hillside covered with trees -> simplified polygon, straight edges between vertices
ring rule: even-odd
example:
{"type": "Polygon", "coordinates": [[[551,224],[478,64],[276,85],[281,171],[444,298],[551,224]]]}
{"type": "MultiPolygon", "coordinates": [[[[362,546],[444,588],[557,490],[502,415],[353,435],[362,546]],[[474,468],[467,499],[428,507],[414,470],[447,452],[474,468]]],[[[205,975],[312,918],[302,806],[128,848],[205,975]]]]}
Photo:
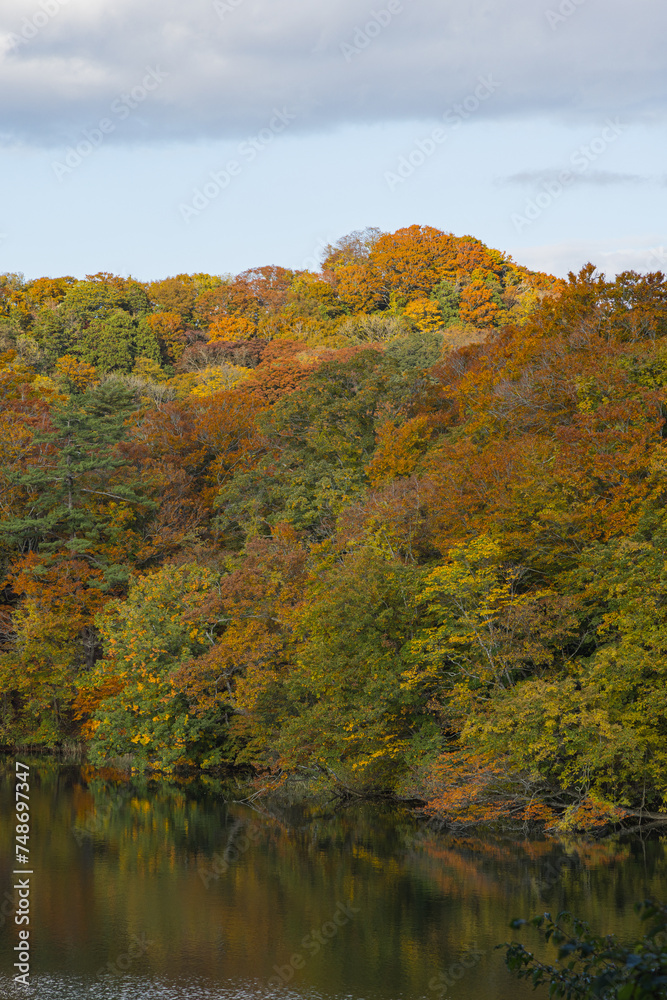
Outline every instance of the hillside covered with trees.
{"type": "Polygon", "coordinates": [[[93,765],[129,759],[136,768],[246,767],[263,776],[320,775],[358,794],[390,793],[423,800],[431,812],[455,825],[499,821],[567,829],[600,825],[667,806],[667,602],[663,593],[667,548],[667,278],[627,272],[608,282],[590,265],[564,282],[530,271],[474,239],[415,225],[391,234],[366,229],[329,246],[319,274],[263,266],[235,276],[181,275],[149,284],[100,273],[84,279],[0,277],[0,537],[3,577],[0,617],[0,743],[47,748],[82,742],[93,765]]]}

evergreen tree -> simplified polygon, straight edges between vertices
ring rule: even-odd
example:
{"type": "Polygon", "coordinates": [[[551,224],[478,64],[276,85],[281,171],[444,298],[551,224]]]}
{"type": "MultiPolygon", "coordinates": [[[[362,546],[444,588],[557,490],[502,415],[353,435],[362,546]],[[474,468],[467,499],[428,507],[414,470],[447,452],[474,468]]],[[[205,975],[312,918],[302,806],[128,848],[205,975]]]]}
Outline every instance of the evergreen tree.
{"type": "Polygon", "coordinates": [[[153,506],[140,492],[129,471],[127,460],[117,452],[116,446],[126,434],[126,418],[133,408],[132,393],[118,381],[110,380],[87,388],[84,392],[72,392],[66,400],[52,405],[49,430],[37,432],[33,441],[30,458],[24,469],[8,474],[12,484],[25,498],[22,515],[5,519],[0,529],[6,545],[21,553],[36,552],[43,556],[52,556],[61,551],[91,560],[99,567],[101,562],[110,583],[118,576],[119,567],[109,563],[99,552],[100,542],[107,540],[119,505],[131,506],[138,512],[144,512],[153,506]]]}

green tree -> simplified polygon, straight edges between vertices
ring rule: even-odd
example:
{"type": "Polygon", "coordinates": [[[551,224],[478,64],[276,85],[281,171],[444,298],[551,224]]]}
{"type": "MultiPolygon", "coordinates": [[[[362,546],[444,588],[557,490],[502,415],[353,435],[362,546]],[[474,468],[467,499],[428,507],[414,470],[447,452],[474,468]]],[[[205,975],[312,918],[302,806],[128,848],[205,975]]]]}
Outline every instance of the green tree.
{"type": "MultiPolygon", "coordinates": [[[[520,943],[504,944],[507,967],[520,978],[530,980],[534,988],[543,985],[549,987],[549,996],[583,1000],[654,1000],[667,997],[667,906],[653,901],[646,901],[635,907],[649,925],[643,936],[631,942],[620,942],[615,935],[600,936],[593,934],[587,924],[565,912],[558,915],[554,920],[548,912],[530,921],[547,941],[558,947],[558,965],[550,965],[540,961],[520,943]]],[[[511,925],[515,930],[525,926],[526,920],[514,920],[511,925]]]]}
{"type": "Polygon", "coordinates": [[[82,359],[104,372],[130,372],[137,356],[147,357],[159,363],[160,351],[158,342],[151,328],[145,323],[137,323],[129,313],[122,309],[113,309],[103,318],[96,318],[91,321],[79,339],[78,346],[78,353],[82,359]]]}
{"type": "Polygon", "coordinates": [[[433,297],[439,304],[442,315],[442,325],[446,327],[458,322],[460,318],[459,314],[460,304],[460,290],[454,282],[445,279],[437,285],[433,291],[433,297]]]}
{"type": "Polygon", "coordinates": [[[256,701],[269,753],[282,767],[319,766],[347,785],[358,788],[393,789],[418,756],[439,748],[440,732],[426,711],[427,693],[415,691],[403,683],[407,650],[415,628],[414,597],[419,571],[364,548],[333,567],[318,569],[301,608],[292,618],[296,646],[293,659],[280,684],[270,681],[271,698],[256,701]]]}
{"type": "Polygon", "coordinates": [[[442,337],[439,333],[431,332],[422,332],[411,334],[389,343],[385,350],[385,357],[395,361],[400,371],[425,371],[437,363],[441,356],[443,345],[442,337]]]}
{"type": "Polygon", "coordinates": [[[132,395],[119,381],[111,380],[89,387],[83,392],[73,391],[64,402],[58,401],[51,408],[49,429],[36,433],[23,467],[8,474],[9,483],[23,496],[22,512],[0,523],[0,534],[10,550],[20,553],[39,552],[43,557],[63,551],[91,561],[103,569],[108,584],[113,585],[125,576],[124,568],[103,555],[99,548],[105,542],[117,541],[119,505],[135,511],[132,520],[139,519],[154,506],[146,497],[133,470],[116,446],[127,434],[126,420],[134,407],[132,395]]]}
{"type": "Polygon", "coordinates": [[[330,533],[336,518],[344,507],[360,497],[366,487],[365,468],[375,448],[377,419],[400,410],[410,392],[411,379],[402,376],[393,360],[385,360],[378,350],[363,350],[349,360],[327,362],[305,380],[302,388],[282,398],[259,422],[267,443],[266,453],[253,470],[234,477],[219,494],[216,504],[221,513],[220,523],[227,531],[236,524],[245,532],[266,531],[269,526],[286,519],[298,529],[307,529],[317,537],[330,533]]]}
{"type": "Polygon", "coordinates": [[[80,714],[91,714],[86,730],[91,734],[90,758],[93,763],[102,764],[110,759],[129,754],[135,757],[137,766],[155,766],[170,771],[176,764],[199,763],[224,742],[228,705],[223,698],[202,715],[190,716],[186,696],[173,684],[173,674],[188,661],[210,649],[217,613],[210,608],[209,597],[217,583],[217,575],[209,569],[191,563],[180,567],[167,566],[150,575],[133,579],[127,599],[111,601],[97,621],[106,655],[82,681],[78,705],[80,714]]]}
{"type": "Polygon", "coordinates": [[[71,329],[67,327],[62,313],[56,309],[45,307],[39,311],[33,329],[33,335],[46,357],[51,363],[71,351],[76,342],[76,337],[71,329]]]}

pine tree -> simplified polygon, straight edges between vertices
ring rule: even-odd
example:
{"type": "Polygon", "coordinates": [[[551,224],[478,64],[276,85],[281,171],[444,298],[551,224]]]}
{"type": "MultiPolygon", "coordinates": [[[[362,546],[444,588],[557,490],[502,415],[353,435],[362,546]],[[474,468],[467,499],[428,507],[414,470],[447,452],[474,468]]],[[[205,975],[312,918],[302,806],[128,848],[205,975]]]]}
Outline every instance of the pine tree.
{"type": "MultiPolygon", "coordinates": [[[[57,402],[51,409],[50,428],[35,435],[29,460],[24,468],[10,474],[10,479],[17,492],[25,497],[22,514],[6,519],[0,527],[3,539],[9,548],[24,554],[31,552],[53,557],[61,551],[100,564],[99,543],[104,540],[105,530],[118,504],[131,505],[143,513],[155,506],[142,495],[137,482],[127,475],[130,467],[116,447],[126,434],[126,420],[133,407],[131,392],[118,381],[110,380],[87,388],[84,392],[72,392],[64,402],[57,402]]],[[[106,566],[107,575],[116,576],[113,566],[106,566]]]]}

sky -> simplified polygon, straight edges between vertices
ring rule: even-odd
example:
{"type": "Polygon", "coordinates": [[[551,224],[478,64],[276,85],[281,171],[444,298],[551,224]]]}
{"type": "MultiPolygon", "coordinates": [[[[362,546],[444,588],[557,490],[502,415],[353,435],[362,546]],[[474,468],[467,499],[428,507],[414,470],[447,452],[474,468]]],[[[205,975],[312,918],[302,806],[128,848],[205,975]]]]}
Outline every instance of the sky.
{"type": "Polygon", "coordinates": [[[350,231],[374,226],[388,232],[416,223],[482,239],[527,266],[563,276],[590,261],[609,276],[625,269],[667,271],[667,7],[663,0],[448,0],[103,0],[3,0],[0,9],[0,154],[4,196],[0,202],[0,271],[23,272],[27,278],[108,271],[147,280],[200,271],[221,275],[268,263],[317,271],[324,247],[350,231]]]}

